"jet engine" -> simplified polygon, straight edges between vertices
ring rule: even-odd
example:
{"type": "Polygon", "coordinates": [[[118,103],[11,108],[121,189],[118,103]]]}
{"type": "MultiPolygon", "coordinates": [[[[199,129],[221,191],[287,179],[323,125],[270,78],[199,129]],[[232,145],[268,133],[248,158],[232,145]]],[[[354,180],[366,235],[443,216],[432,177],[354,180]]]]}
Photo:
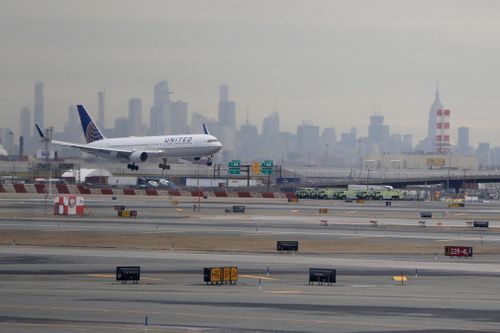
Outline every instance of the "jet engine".
{"type": "Polygon", "coordinates": [[[148,159],[148,155],[146,152],[136,151],[129,156],[129,160],[135,163],[136,162],[144,162],[148,159]]]}

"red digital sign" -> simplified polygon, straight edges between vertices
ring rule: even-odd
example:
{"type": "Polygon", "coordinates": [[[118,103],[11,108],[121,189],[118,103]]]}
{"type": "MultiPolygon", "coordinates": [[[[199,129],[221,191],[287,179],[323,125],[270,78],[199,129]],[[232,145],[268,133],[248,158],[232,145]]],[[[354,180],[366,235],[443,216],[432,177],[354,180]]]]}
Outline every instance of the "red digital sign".
{"type": "Polygon", "coordinates": [[[445,246],[445,256],[449,256],[468,257],[472,257],[473,253],[473,248],[471,247],[457,246],[445,246]]]}

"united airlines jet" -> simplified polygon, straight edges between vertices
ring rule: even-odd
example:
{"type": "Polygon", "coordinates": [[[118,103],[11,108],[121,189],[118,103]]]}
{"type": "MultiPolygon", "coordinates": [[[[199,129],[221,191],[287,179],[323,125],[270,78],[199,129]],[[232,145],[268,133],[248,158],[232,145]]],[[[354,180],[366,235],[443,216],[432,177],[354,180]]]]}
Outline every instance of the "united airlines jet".
{"type": "Polygon", "coordinates": [[[167,158],[175,157],[200,161],[202,157],[207,157],[206,165],[210,166],[213,162],[213,155],[222,149],[222,145],[217,138],[210,134],[205,124],[203,124],[204,134],[163,135],[159,136],[126,137],[114,138],[106,138],[88,114],[82,105],[77,105],[79,115],[83,131],[87,144],[81,144],[52,140],[44,135],[37,123],[36,126],[38,132],[42,139],[50,142],[56,145],[72,147],[97,156],[129,162],[127,166],[130,170],[139,170],[139,166],[135,163],[145,162],[153,158],[159,158],[164,162],[159,164],[159,168],[168,169],[171,167],[167,164],[167,158]]]}

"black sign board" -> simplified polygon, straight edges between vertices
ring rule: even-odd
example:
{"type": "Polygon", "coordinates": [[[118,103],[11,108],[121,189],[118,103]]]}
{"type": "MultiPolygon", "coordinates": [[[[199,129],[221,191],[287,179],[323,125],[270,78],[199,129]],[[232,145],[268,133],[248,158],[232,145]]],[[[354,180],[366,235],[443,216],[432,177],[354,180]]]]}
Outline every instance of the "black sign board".
{"type": "Polygon", "coordinates": [[[140,266],[117,266],[116,269],[116,280],[119,281],[125,282],[130,281],[132,281],[136,283],[141,280],[140,279],[140,266]]]}
{"type": "Polygon", "coordinates": [[[233,213],[245,213],[245,206],[241,205],[233,205],[232,208],[233,213]]]}
{"type": "Polygon", "coordinates": [[[473,221],[473,227],[476,228],[488,228],[489,226],[489,221],[473,221]]]}
{"type": "Polygon", "coordinates": [[[432,218],[432,212],[421,212],[421,218],[432,218]]]}
{"type": "Polygon", "coordinates": [[[298,241],[277,241],[277,251],[297,252],[298,252],[298,245],[299,247],[298,241]]]}
{"type": "Polygon", "coordinates": [[[466,257],[472,257],[473,255],[473,248],[471,247],[457,246],[445,246],[445,256],[449,256],[466,257]]]}
{"type": "Polygon", "coordinates": [[[336,283],[336,269],[313,268],[312,268],[310,268],[309,271],[309,284],[316,282],[320,284],[327,283],[327,284],[331,284],[336,283]]]}

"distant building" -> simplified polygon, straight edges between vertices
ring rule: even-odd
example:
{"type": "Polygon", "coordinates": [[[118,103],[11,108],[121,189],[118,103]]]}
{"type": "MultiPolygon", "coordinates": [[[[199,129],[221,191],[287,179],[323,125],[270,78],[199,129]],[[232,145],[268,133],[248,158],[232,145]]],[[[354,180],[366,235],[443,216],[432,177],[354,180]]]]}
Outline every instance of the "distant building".
{"type": "Polygon", "coordinates": [[[39,127],[43,129],[45,128],[44,121],[44,86],[43,82],[39,81],[35,83],[34,96],[34,121],[39,127]]]}
{"type": "Polygon", "coordinates": [[[168,86],[168,82],[164,80],[158,83],[154,87],[154,100],[153,105],[150,110],[149,131],[150,135],[162,135],[166,133],[167,127],[170,120],[170,94],[173,92],[170,92],[168,86]]]}
{"type": "Polygon", "coordinates": [[[428,128],[427,139],[426,138],[427,143],[427,147],[426,152],[431,153],[435,153],[436,139],[436,111],[442,109],[443,109],[443,105],[440,100],[439,89],[436,89],[435,95],[435,99],[429,110],[428,128]]]}
{"type": "Polygon", "coordinates": [[[481,167],[486,167],[491,165],[490,150],[490,143],[480,142],[476,150],[476,155],[479,159],[479,163],[481,167]]]}
{"type": "Polygon", "coordinates": [[[30,111],[28,107],[22,107],[19,120],[20,122],[20,128],[19,126],[20,132],[20,136],[23,136],[25,140],[29,139],[32,135],[32,128],[33,126],[31,120],[31,115],[30,111]]]}
{"type": "Polygon", "coordinates": [[[280,129],[280,120],[279,113],[274,111],[271,115],[263,119],[262,124],[262,136],[265,138],[275,138],[279,135],[280,129]]]}
{"type": "Polygon", "coordinates": [[[99,93],[98,91],[98,123],[97,125],[101,128],[105,128],[105,93],[104,91],[100,91],[99,93]]]}
{"type": "MultiPolygon", "coordinates": [[[[191,118],[190,132],[193,133],[202,133],[202,129],[203,123],[207,123],[208,119],[208,118],[198,113],[192,113],[191,118]]],[[[209,131],[213,131],[212,130],[209,126],[209,131]]]]}
{"type": "Polygon", "coordinates": [[[297,147],[299,152],[303,152],[314,151],[318,149],[319,143],[319,126],[312,125],[303,123],[297,127],[297,147]]]}
{"type": "Polygon", "coordinates": [[[441,154],[445,154],[449,152],[451,147],[450,142],[450,116],[451,112],[447,109],[440,109],[436,111],[436,133],[435,153],[441,154]]]}
{"type": "Polygon", "coordinates": [[[239,141],[238,152],[238,157],[249,162],[254,159],[258,158],[260,140],[258,135],[257,126],[251,124],[247,122],[246,124],[242,125],[239,132],[237,136],[239,141]]]}
{"type": "Polygon", "coordinates": [[[130,132],[129,127],[130,126],[129,121],[126,117],[120,117],[115,119],[115,124],[113,132],[113,136],[118,137],[124,137],[128,136],[129,132],[130,132]]]}
{"type": "Polygon", "coordinates": [[[129,135],[138,136],[143,135],[142,130],[143,126],[142,125],[142,99],[138,98],[131,98],[129,101],[128,119],[129,123],[129,135]]]}
{"type": "Polygon", "coordinates": [[[236,121],[235,106],[235,102],[229,100],[229,90],[228,85],[222,84],[219,88],[219,98],[218,117],[219,125],[234,130],[236,129],[236,121]]]}
{"type": "Polygon", "coordinates": [[[458,130],[458,144],[457,151],[459,154],[468,155],[472,153],[472,148],[469,143],[469,128],[467,127],[459,127],[458,130]]]}
{"type": "Polygon", "coordinates": [[[188,103],[181,101],[171,102],[170,119],[170,123],[169,125],[170,129],[169,134],[180,134],[187,133],[188,129],[187,119],[188,115],[188,103]]]}
{"type": "Polygon", "coordinates": [[[389,126],[384,125],[384,116],[380,115],[371,115],[370,118],[370,123],[368,129],[368,140],[373,143],[381,144],[386,142],[389,137],[389,126]]]}
{"type": "Polygon", "coordinates": [[[404,134],[403,137],[402,142],[403,140],[403,152],[404,152],[408,153],[413,151],[413,139],[412,135],[408,134],[404,134]]]}
{"type": "Polygon", "coordinates": [[[475,156],[471,156],[448,154],[437,155],[421,154],[378,154],[367,156],[363,164],[363,168],[368,169],[381,169],[388,170],[411,169],[417,169],[421,170],[432,169],[440,169],[451,168],[473,170],[479,169],[479,159],[475,156]]]}
{"type": "Polygon", "coordinates": [[[356,132],[352,131],[348,133],[341,133],[340,142],[341,147],[344,148],[356,148],[357,144],[357,139],[356,132]]]}

